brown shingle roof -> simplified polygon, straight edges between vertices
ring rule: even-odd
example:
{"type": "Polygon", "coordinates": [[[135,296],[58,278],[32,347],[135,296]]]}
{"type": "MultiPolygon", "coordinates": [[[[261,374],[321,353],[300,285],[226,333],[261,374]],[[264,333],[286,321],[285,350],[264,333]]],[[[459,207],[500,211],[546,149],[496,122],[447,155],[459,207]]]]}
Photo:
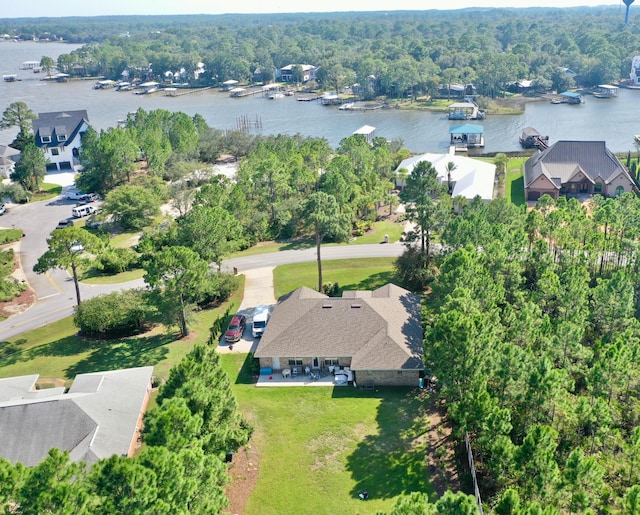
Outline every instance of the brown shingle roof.
{"type": "Polygon", "coordinates": [[[422,333],[420,303],[419,297],[395,285],[389,284],[373,291],[346,291],[341,298],[331,298],[303,286],[281,298],[275,307],[269,323],[256,352],[256,357],[352,357],[351,368],[355,370],[369,370],[422,369],[422,333]]]}

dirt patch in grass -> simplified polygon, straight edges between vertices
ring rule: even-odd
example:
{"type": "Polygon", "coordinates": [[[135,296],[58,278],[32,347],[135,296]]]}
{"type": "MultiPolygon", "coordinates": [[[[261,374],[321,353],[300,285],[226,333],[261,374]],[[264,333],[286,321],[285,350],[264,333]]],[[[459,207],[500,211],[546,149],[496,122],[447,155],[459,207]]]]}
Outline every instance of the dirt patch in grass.
{"type": "Polygon", "coordinates": [[[448,488],[454,491],[460,491],[460,483],[451,426],[449,421],[446,417],[446,411],[443,403],[438,400],[433,393],[429,402],[428,410],[430,422],[428,433],[428,445],[426,458],[430,481],[438,495],[442,496],[448,488]]]}
{"type": "Polygon", "coordinates": [[[227,513],[236,514],[242,514],[246,503],[257,481],[259,470],[259,456],[255,446],[240,448],[234,455],[233,459],[228,468],[228,474],[231,480],[227,487],[226,493],[230,503],[227,513]]]}
{"type": "Polygon", "coordinates": [[[0,302],[0,318],[5,319],[9,317],[23,312],[30,308],[36,301],[36,294],[30,289],[28,288],[19,295],[19,296],[10,301],[4,302],[0,302]]]}

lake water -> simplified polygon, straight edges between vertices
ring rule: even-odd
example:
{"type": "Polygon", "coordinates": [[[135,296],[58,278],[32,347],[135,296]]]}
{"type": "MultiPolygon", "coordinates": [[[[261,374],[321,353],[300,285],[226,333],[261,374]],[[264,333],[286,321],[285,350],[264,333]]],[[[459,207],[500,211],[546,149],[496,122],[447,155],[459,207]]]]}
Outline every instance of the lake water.
{"type": "MultiPolygon", "coordinates": [[[[336,107],[323,106],[318,102],[300,102],[291,97],[272,100],[256,95],[243,98],[230,98],[228,94],[213,89],[178,97],[165,96],[161,93],[146,95],[93,89],[94,80],[59,83],[42,82],[38,74],[18,69],[23,61],[40,60],[43,55],[55,58],[62,53],[68,53],[77,46],[62,43],[2,42],[0,46],[0,74],[18,74],[23,80],[11,83],[0,82],[0,111],[14,101],[24,101],[34,112],[87,109],[91,125],[98,130],[114,126],[130,112],[142,107],[146,110],[161,109],[202,115],[211,127],[224,130],[236,128],[239,119],[260,120],[262,134],[296,134],[324,138],[334,147],[364,124],[376,127],[375,135],[389,139],[401,139],[406,147],[414,153],[447,151],[449,143],[449,127],[462,123],[448,120],[444,114],[390,109],[363,112],[341,111],[336,107]]],[[[635,151],[633,135],[640,132],[640,90],[619,89],[619,98],[610,100],[586,96],[586,103],[582,105],[554,104],[544,101],[528,103],[524,114],[512,116],[489,115],[482,122],[471,122],[484,126],[485,152],[520,151],[518,139],[523,127],[534,127],[541,133],[549,136],[550,143],[560,140],[604,140],[613,152],[635,151]]],[[[10,144],[17,130],[0,130],[0,144],[10,144]]]]}

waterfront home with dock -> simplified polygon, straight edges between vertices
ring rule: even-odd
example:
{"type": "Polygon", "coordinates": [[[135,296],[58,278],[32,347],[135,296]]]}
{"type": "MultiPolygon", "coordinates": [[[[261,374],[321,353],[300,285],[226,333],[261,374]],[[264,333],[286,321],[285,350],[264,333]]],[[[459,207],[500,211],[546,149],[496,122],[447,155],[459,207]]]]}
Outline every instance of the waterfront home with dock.
{"type": "Polygon", "coordinates": [[[457,102],[448,106],[448,118],[451,120],[468,120],[485,119],[485,112],[479,109],[478,105],[473,102],[457,102]]]}

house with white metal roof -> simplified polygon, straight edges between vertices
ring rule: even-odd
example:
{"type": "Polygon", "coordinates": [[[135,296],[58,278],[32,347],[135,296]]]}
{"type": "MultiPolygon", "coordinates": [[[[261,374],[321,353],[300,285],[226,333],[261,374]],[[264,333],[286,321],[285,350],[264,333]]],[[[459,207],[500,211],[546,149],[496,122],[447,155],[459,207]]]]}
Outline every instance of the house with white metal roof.
{"type": "Polygon", "coordinates": [[[485,201],[491,201],[494,197],[494,186],[496,169],[495,165],[479,160],[458,155],[446,154],[427,153],[410,157],[402,161],[396,170],[396,185],[404,188],[404,179],[398,175],[401,170],[405,170],[409,175],[417,164],[423,161],[429,161],[436,170],[439,180],[443,183],[447,183],[450,174],[452,189],[451,196],[454,198],[458,196],[470,199],[478,197],[485,201]],[[453,163],[453,167],[449,173],[449,163],[453,163]]]}

